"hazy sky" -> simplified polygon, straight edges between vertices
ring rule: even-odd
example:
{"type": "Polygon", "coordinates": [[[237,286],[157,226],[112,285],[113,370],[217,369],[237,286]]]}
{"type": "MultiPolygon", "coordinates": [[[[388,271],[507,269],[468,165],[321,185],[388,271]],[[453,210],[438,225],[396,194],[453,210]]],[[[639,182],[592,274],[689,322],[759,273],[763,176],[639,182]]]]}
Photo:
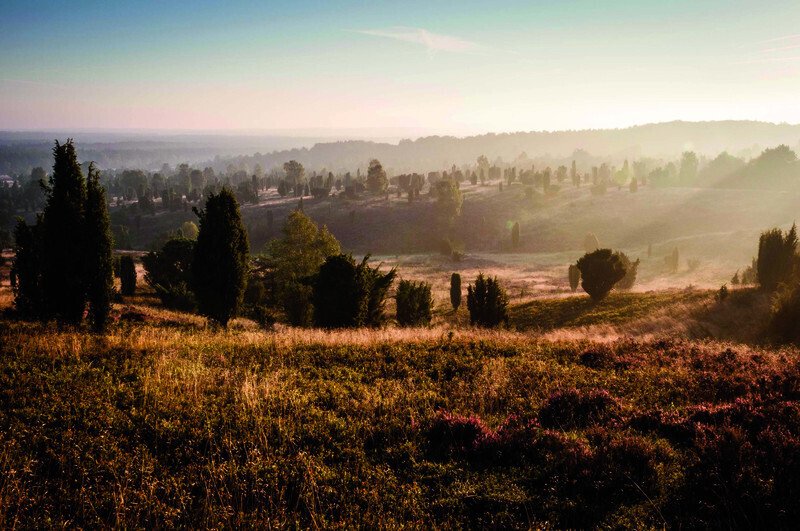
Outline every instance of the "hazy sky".
{"type": "Polygon", "coordinates": [[[330,130],[399,130],[461,134],[478,132],[607,127],[666,120],[743,119],[800,122],[800,1],[512,1],[333,2],[296,0],[289,2],[159,2],[3,0],[0,4],[0,129],[71,128],[330,130]]]}

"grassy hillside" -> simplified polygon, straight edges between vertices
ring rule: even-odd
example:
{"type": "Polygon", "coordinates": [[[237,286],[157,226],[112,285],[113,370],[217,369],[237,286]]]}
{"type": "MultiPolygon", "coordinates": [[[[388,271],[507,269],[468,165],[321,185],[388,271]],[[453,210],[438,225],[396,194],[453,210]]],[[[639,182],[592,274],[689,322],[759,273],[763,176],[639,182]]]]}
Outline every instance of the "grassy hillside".
{"type": "MultiPolygon", "coordinates": [[[[643,185],[636,194],[625,188],[611,189],[603,196],[592,195],[586,185],[577,190],[565,182],[557,196],[526,199],[523,185],[506,186],[501,193],[496,183],[489,186],[462,184],[464,202],[461,216],[456,222],[454,239],[463,244],[468,268],[480,261],[495,269],[511,265],[542,269],[562,268],[558,275],[565,281],[567,266],[583,254],[583,238],[588,231],[596,234],[601,245],[623,250],[633,259],[640,258],[639,286],[645,289],[682,288],[690,284],[706,287],[717,287],[730,279],[735,271],[746,266],[757,251],[758,236],[767,226],[789,227],[795,218],[796,193],[757,190],[673,188],[661,189],[643,185]],[[679,272],[667,273],[663,258],[675,248],[680,251],[679,272]],[[520,222],[520,248],[510,249],[510,229],[514,222],[520,222]],[[689,259],[698,260],[698,266],[690,271],[688,264],[689,259]]],[[[334,197],[317,200],[304,198],[304,211],[318,223],[327,225],[346,250],[358,254],[370,253],[388,257],[438,253],[441,236],[436,216],[436,201],[424,193],[419,201],[409,204],[406,198],[365,197],[356,200],[334,197]]],[[[286,216],[298,205],[298,199],[280,199],[273,188],[258,205],[242,205],[242,212],[254,252],[261,251],[266,241],[279,235],[286,216]],[[272,229],[267,224],[267,210],[275,216],[272,229]]],[[[197,220],[191,211],[141,216],[138,230],[132,213],[129,220],[133,246],[143,250],[162,234],[178,229],[185,220],[197,220]]],[[[463,268],[462,264],[440,259],[455,271],[463,268]]]]}
{"type": "MultiPolygon", "coordinates": [[[[240,321],[229,332],[211,330],[197,317],[139,304],[117,308],[117,321],[106,335],[2,319],[0,325],[0,521],[7,527],[172,527],[176,526],[339,527],[598,527],[787,527],[800,518],[800,403],[800,381],[796,351],[771,351],[715,342],[623,340],[601,344],[584,341],[548,341],[517,332],[448,331],[444,329],[325,332],[287,329],[267,333],[240,321]]],[[[532,303],[525,311],[554,310],[553,326],[576,321],[567,311],[576,301],[532,303]]],[[[634,302],[636,294],[613,298],[608,310],[634,302]]],[[[641,299],[642,313],[659,300],[655,295],[641,299]]]]}

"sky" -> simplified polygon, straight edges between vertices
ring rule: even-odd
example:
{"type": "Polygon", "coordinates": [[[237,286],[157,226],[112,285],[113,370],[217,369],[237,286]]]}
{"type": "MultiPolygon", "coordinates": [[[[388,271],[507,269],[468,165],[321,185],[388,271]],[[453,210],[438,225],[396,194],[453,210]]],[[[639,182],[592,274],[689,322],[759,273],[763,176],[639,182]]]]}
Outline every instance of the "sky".
{"type": "Polygon", "coordinates": [[[0,130],[110,130],[243,131],[379,135],[391,133],[464,135],[491,132],[601,128],[675,120],[745,119],[800,123],[800,1],[731,0],[549,1],[293,1],[289,2],[69,1],[3,0],[0,6],[0,130]]]}

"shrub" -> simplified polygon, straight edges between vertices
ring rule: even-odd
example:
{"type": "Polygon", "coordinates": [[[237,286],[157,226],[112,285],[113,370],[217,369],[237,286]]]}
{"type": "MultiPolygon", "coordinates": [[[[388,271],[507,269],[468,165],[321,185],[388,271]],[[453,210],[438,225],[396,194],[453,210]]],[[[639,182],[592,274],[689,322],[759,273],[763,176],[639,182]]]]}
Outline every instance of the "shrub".
{"type": "Polygon", "coordinates": [[[483,327],[495,327],[508,321],[508,296],[495,277],[484,277],[482,273],[477,276],[474,286],[468,285],[467,305],[470,315],[471,324],[483,327]]]}
{"type": "Polygon", "coordinates": [[[195,297],[190,287],[191,270],[195,241],[182,238],[176,238],[167,241],[159,251],[151,251],[143,256],[142,260],[145,270],[145,280],[156,292],[165,307],[188,311],[195,308],[195,297]]]}
{"type": "Polygon", "coordinates": [[[621,290],[630,290],[635,283],[637,274],[638,267],[640,263],[639,258],[635,262],[631,262],[627,255],[621,252],[617,252],[626,272],[624,277],[616,283],[614,287],[621,290]]]}
{"type": "Polygon", "coordinates": [[[44,310],[41,263],[41,223],[37,221],[36,225],[28,226],[23,219],[19,218],[15,227],[14,234],[15,243],[14,248],[14,257],[11,269],[11,279],[14,295],[14,304],[17,311],[22,317],[32,319],[39,318],[44,310]]]}
{"type": "Polygon", "coordinates": [[[455,414],[440,410],[436,415],[427,431],[427,436],[430,453],[439,458],[471,456],[480,451],[487,439],[491,439],[494,435],[478,416],[472,415],[468,417],[455,414]]]}
{"type": "Polygon", "coordinates": [[[326,258],[340,253],[340,244],[325,226],[319,227],[302,211],[292,211],[287,218],[282,229],[283,236],[268,243],[268,265],[275,288],[275,298],[277,303],[283,310],[289,322],[296,326],[308,326],[311,322],[311,278],[316,275],[326,258]]]}
{"type": "Polygon", "coordinates": [[[716,297],[719,302],[722,302],[726,300],[729,294],[729,292],[728,288],[726,284],[723,284],[719,289],[717,293],[716,297]]]}
{"type": "Polygon", "coordinates": [[[780,341],[800,343],[800,285],[785,287],[778,292],[773,303],[772,312],[770,318],[769,328],[772,336],[780,341]]]}
{"type": "Polygon", "coordinates": [[[580,281],[581,275],[578,266],[573,264],[569,266],[568,273],[568,277],[571,290],[574,292],[576,291],[580,281]]]}
{"type": "Polygon", "coordinates": [[[246,231],[241,219],[238,202],[230,190],[225,188],[217,194],[211,193],[206,201],[204,210],[195,212],[199,219],[199,230],[192,263],[192,284],[197,297],[199,313],[226,327],[230,319],[235,316],[242,302],[248,270],[249,245],[246,231]]]}
{"type": "Polygon", "coordinates": [[[398,323],[402,326],[421,326],[429,324],[432,317],[431,312],[433,304],[430,284],[423,282],[416,282],[404,280],[399,283],[395,297],[396,301],[396,314],[398,323]]]}
{"type": "Polygon", "coordinates": [[[621,279],[625,277],[626,270],[620,256],[609,249],[601,249],[585,255],[577,261],[577,266],[580,271],[582,280],[581,285],[591,298],[597,301],[602,300],[621,279]]]}
{"type": "Polygon", "coordinates": [[[595,424],[602,423],[618,415],[619,409],[617,402],[607,391],[600,389],[585,390],[573,389],[553,392],[539,411],[539,421],[544,428],[558,428],[564,430],[583,428],[595,424]]]}
{"type": "Polygon", "coordinates": [[[756,270],[759,284],[764,290],[774,291],[780,283],[787,281],[793,272],[796,249],[798,241],[795,224],[784,236],[781,230],[776,228],[762,233],[760,237],[756,270]]]}
{"type": "Polygon", "coordinates": [[[85,211],[86,235],[86,253],[84,257],[87,295],[89,306],[89,318],[94,329],[100,331],[106,328],[109,317],[113,292],[113,275],[112,236],[105,192],[99,181],[99,176],[92,162],[89,167],[87,185],[87,199],[85,211]]]}
{"type": "Polygon", "coordinates": [[[327,258],[312,282],[312,294],[314,321],[317,326],[328,328],[339,328],[382,325],[384,318],[383,311],[388,290],[396,274],[396,270],[392,269],[387,273],[381,273],[378,268],[371,268],[367,263],[369,255],[357,264],[351,255],[340,254],[327,258]]]}
{"type": "Polygon", "coordinates": [[[519,223],[516,221],[512,227],[511,234],[511,243],[512,249],[516,250],[519,248],[520,234],[520,230],[519,223]]]}
{"type": "Polygon", "coordinates": [[[137,276],[133,257],[129,255],[124,255],[119,258],[120,270],[121,292],[123,296],[133,296],[136,290],[137,276]]]}
{"type": "Polygon", "coordinates": [[[454,311],[457,311],[460,306],[462,297],[461,286],[461,277],[459,273],[454,273],[451,275],[450,286],[450,301],[454,311]]]}

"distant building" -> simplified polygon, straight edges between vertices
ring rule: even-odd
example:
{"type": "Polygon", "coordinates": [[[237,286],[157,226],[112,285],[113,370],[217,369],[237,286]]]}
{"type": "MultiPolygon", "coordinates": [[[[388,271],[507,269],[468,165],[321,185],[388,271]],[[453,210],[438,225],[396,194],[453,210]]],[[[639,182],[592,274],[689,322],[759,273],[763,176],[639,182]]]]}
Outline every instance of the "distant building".
{"type": "Polygon", "coordinates": [[[0,175],[0,186],[7,187],[12,187],[14,183],[14,179],[8,175],[0,175]]]}

